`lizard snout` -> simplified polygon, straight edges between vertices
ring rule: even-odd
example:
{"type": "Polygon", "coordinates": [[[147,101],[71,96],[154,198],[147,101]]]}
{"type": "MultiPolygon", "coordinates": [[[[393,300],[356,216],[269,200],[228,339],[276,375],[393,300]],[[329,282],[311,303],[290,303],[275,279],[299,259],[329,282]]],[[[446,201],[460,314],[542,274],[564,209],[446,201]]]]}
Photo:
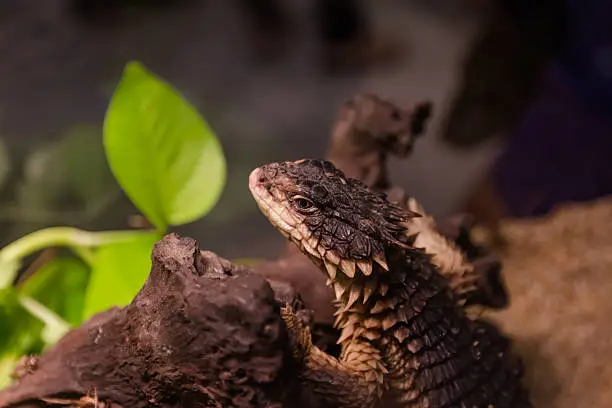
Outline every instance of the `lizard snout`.
{"type": "Polygon", "coordinates": [[[264,173],[261,168],[256,168],[250,173],[249,178],[249,188],[252,190],[263,186],[263,185],[267,180],[264,173]]]}

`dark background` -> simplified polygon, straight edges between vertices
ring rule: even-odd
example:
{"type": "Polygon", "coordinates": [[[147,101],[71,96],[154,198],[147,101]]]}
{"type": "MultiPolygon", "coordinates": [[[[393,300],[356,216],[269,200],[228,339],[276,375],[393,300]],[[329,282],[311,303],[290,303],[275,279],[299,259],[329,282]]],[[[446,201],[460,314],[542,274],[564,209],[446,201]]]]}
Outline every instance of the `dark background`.
{"type": "Polygon", "coordinates": [[[109,99],[127,60],[138,60],[174,85],[194,104],[216,132],[224,148],[228,163],[228,182],[218,206],[201,221],[177,229],[182,233],[197,238],[201,246],[227,257],[274,256],[283,240],[259,213],[247,189],[247,177],[251,169],[268,161],[323,156],[338,103],[356,92],[374,92],[408,106],[426,97],[434,102],[434,116],[427,135],[417,143],[416,154],[406,161],[391,160],[391,172],[395,182],[415,195],[432,214],[443,215],[453,211],[499,148],[494,138],[469,151],[456,151],[439,140],[440,124],[458,84],[461,65],[483,17],[484,2],[386,0],[367,3],[366,11],[375,35],[389,36],[401,44],[401,58],[395,63],[359,71],[331,75],[321,68],[321,43],[318,39],[314,2],[291,0],[286,2],[290,22],[284,49],[269,60],[259,53],[248,18],[239,1],[218,0],[178,2],[170,7],[135,7],[126,11],[109,10],[92,13],[93,19],[74,14],[66,0],[3,0],[0,4],[0,137],[5,141],[13,166],[12,188],[0,190],[0,244],[4,244],[28,232],[44,226],[70,224],[93,229],[125,228],[127,216],[136,213],[124,196],[114,200],[103,212],[82,222],[65,215],[49,217],[24,213],[14,201],[20,166],[37,146],[56,141],[76,125],[101,126],[109,99]]]}

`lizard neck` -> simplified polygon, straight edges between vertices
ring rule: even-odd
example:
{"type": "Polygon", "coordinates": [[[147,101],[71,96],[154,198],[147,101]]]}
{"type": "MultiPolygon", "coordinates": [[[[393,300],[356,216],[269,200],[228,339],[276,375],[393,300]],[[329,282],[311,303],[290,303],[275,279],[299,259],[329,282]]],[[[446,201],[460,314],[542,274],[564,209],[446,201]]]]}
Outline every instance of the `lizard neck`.
{"type": "Polygon", "coordinates": [[[384,343],[393,337],[401,344],[413,334],[413,325],[419,325],[420,319],[429,319],[428,308],[445,308],[447,313],[454,313],[455,305],[446,280],[436,271],[427,254],[418,250],[392,249],[387,250],[388,271],[375,264],[371,275],[356,274],[355,278],[349,278],[340,274],[332,283],[336,292],[337,312],[336,325],[342,332],[338,342],[344,345],[357,340],[364,340],[384,343]]]}

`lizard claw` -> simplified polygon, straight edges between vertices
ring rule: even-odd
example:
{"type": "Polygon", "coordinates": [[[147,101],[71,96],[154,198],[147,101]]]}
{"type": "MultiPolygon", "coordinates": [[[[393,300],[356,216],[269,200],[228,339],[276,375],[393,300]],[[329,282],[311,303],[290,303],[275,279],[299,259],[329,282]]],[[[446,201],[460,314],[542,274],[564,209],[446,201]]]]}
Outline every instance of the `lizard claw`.
{"type": "Polygon", "coordinates": [[[313,346],[311,333],[310,329],[296,313],[290,305],[284,305],[281,309],[281,316],[286,326],[289,335],[293,356],[296,360],[301,361],[309,354],[313,346]]]}

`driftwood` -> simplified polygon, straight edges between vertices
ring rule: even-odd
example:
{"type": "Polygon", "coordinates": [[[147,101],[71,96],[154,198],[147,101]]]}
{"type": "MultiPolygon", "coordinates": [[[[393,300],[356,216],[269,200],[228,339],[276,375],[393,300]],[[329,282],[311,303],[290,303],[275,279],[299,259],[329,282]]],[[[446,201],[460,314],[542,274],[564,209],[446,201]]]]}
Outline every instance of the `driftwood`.
{"type": "Polygon", "coordinates": [[[288,302],[299,308],[299,299],[287,284],[273,282],[276,293],[264,279],[246,268],[234,265],[210,252],[199,251],[194,240],[170,233],[153,248],[151,274],[131,304],[123,308],[114,308],[99,314],[68,334],[39,358],[30,370],[11,387],[0,392],[0,407],[34,407],[45,406],[42,398],[74,400],[74,406],[94,406],[94,399],[103,407],[268,407],[299,406],[300,396],[288,347],[288,336],[279,314],[279,302],[288,302]]]}

